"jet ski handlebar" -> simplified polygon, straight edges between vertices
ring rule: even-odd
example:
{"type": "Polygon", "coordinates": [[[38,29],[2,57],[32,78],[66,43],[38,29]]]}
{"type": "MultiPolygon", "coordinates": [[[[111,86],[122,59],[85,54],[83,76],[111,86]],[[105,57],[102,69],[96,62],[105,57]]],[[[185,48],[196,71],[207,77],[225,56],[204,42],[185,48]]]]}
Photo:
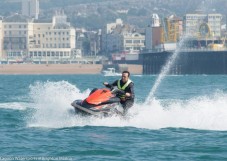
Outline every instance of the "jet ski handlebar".
{"type": "Polygon", "coordinates": [[[113,86],[109,84],[106,82],[104,82],[103,85],[104,85],[111,90],[111,92],[115,94],[119,94],[124,95],[125,93],[125,91],[119,89],[115,86],[113,86]]]}
{"type": "Polygon", "coordinates": [[[115,86],[114,86],[110,88],[111,92],[115,94],[120,94],[124,95],[125,93],[125,91],[119,89],[115,86]]]}

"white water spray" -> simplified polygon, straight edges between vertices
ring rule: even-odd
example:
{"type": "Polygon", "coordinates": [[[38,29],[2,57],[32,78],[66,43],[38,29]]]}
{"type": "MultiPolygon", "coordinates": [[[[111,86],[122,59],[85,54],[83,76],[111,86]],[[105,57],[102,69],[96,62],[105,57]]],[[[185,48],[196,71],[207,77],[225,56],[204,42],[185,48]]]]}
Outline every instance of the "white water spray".
{"type": "Polygon", "coordinates": [[[178,44],[177,48],[173,54],[169,59],[166,64],[162,69],[161,72],[156,80],[154,85],[151,90],[145,102],[145,104],[150,104],[153,99],[154,99],[154,95],[157,89],[161,83],[162,79],[163,80],[170,70],[172,66],[175,62],[179,54],[180,50],[185,42],[186,38],[187,37],[183,37],[179,43],[178,44]]]}
{"type": "Polygon", "coordinates": [[[33,102],[34,113],[28,113],[27,122],[27,127],[65,128],[64,127],[93,126],[120,127],[132,127],[150,129],[156,129],[173,127],[174,128],[186,128],[210,130],[220,130],[227,131],[227,108],[226,110],[227,102],[227,94],[219,91],[206,96],[203,96],[186,100],[154,100],[151,105],[143,105],[136,102],[134,106],[130,111],[128,120],[117,116],[105,118],[87,117],[83,117],[79,115],[75,115],[73,111],[68,110],[73,109],[69,104],[75,99],[80,99],[85,97],[89,94],[90,90],[80,91],[76,86],[64,81],[60,82],[49,82],[36,84],[30,87],[30,95],[33,102]]]}

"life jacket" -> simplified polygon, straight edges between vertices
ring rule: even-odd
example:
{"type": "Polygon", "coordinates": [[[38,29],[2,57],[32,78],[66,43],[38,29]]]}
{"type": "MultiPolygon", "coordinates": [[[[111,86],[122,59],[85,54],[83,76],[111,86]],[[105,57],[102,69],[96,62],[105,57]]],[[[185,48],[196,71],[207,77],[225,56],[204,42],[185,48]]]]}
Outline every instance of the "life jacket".
{"type": "MultiPolygon", "coordinates": [[[[125,90],[132,81],[129,79],[128,80],[121,88],[120,81],[122,80],[118,80],[117,85],[118,89],[125,91],[125,90]]],[[[125,94],[124,95],[120,95],[120,98],[125,98],[126,97],[125,94]]]]}

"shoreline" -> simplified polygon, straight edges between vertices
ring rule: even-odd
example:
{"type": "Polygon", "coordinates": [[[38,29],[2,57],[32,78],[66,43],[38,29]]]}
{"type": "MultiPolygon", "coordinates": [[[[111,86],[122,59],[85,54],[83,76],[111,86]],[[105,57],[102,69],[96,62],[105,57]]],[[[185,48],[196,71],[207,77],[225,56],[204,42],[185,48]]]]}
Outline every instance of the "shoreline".
{"type": "MultiPolygon", "coordinates": [[[[13,74],[20,75],[37,75],[35,74],[39,75],[46,74],[46,75],[50,74],[101,74],[102,68],[103,70],[103,65],[101,64],[0,64],[0,75],[15,75],[13,74]]],[[[142,74],[142,65],[126,65],[129,71],[133,74],[142,74]]]]}

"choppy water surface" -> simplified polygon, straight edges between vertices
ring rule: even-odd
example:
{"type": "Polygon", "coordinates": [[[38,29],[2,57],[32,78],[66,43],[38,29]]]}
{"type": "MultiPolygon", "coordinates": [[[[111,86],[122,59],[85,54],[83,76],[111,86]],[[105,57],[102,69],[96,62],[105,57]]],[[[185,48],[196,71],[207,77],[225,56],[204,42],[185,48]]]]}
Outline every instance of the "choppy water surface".
{"type": "Polygon", "coordinates": [[[0,92],[1,97],[0,100],[0,136],[1,140],[0,149],[0,157],[32,156],[35,157],[69,157],[65,159],[80,160],[193,160],[227,160],[227,76],[167,76],[160,84],[150,104],[144,103],[149,94],[157,76],[142,76],[138,75],[131,78],[135,82],[136,102],[134,106],[131,110],[127,119],[123,119],[119,117],[103,118],[83,117],[74,115],[73,109],[70,104],[73,100],[85,98],[94,87],[102,87],[102,82],[107,81],[112,82],[119,77],[104,77],[100,75],[1,75],[0,92]]]}

